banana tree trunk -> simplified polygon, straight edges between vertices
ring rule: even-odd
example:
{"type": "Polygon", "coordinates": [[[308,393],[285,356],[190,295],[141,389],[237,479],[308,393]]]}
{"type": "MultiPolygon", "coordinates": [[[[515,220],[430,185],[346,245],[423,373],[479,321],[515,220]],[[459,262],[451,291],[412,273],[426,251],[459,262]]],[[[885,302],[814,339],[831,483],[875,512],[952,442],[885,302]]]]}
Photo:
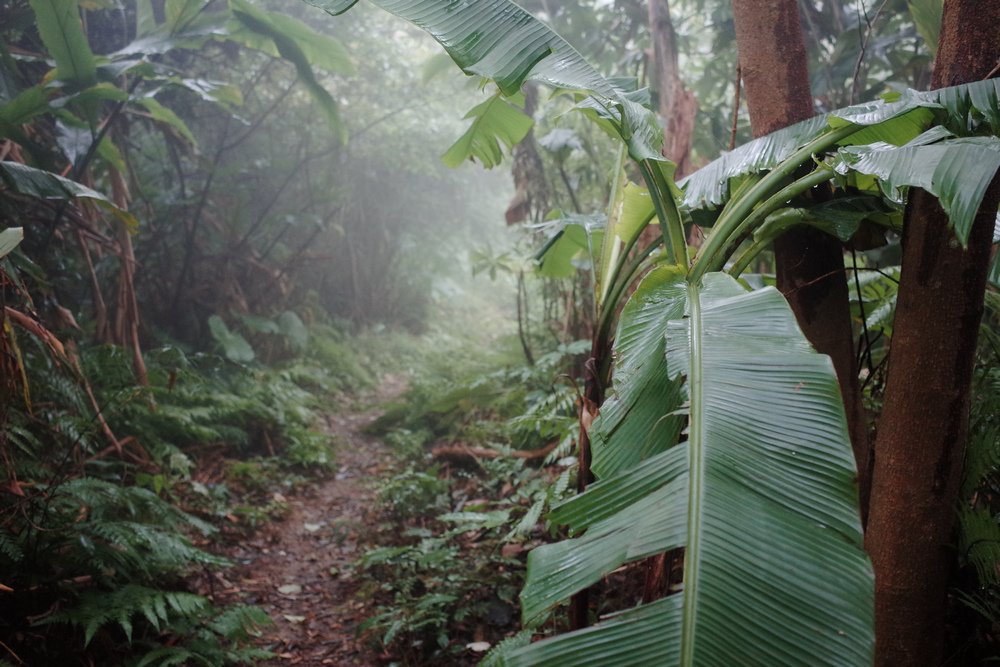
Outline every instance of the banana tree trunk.
{"type": "MultiPolygon", "coordinates": [[[[806,337],[818,351],[832,358],[845,405],[855,458],[858,465],[862,512],[864,516],[869,484],[869,453],[868,428],[862,404],[853,344],[848,291],[841,245],[837,239],[812,229],[800,227],[786,232],[774,244],[778,288],[789,302],[806,337]]],[[[733,0],[733,12],[740,63],[753,133],[759,137],[815,115],[809,83],[806,55],[796,0],[733,0]]]]}
{"type": "MultiPolygon", "coordinates": [[[[1000,191],[1000,179],[995,180],[987,193],[971,230],[967,249],[962,248],[947,225],[948,220],[935,199],[921,190],[911,194],[904,231],[902,266],[884,405],[876,438],[870,516],[866,542],[876,573],[876,665],[899,667],[941,664],[944,651],[944,618],[949,570],[955,556],[951,546],[968,423],[969,396],[993,230],[1000,191]]],[[[986,0],[946,0],[944,7],[942,33],[932,85],[938,87],[979,80],[995,74],[1000,52],[995,29],[1000,23],[1000,3],[986,0]]]]}

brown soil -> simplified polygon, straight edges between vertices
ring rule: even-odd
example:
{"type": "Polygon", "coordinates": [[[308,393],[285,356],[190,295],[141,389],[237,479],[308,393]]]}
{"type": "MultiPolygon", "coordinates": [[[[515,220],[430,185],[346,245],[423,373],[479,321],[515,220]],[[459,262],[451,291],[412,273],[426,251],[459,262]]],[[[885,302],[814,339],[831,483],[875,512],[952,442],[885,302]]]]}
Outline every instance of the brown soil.
{"type": "MultiPolygon", "coordinates": [[[[352,564],[364,549],[374,491],[369,481],[392,463],[385,445],[360,431],[380,414],[377,409],[353,411],[348,408],[343,412],[326,416],[326,428],[336,439],[336,469],[283,498],[289,509],[281,520],[266,525],[247,540],[227,546],[225,555],[237,564],[215,577],[213,601],[219,604],[257,604],[275,620],[256,643],[278,656],[258,664],[276,666],[310,666],[333,665],[340,667],[384,664],[382,659],[358,637],[358,626],[370,613],[366,601],[358,596],[359,584],[350,576],[352,564]]],[[[376,394],[361,401],[361,405],[380,405],[403,392],[406,384],[401,377],[386,377],[376,394]]]]}

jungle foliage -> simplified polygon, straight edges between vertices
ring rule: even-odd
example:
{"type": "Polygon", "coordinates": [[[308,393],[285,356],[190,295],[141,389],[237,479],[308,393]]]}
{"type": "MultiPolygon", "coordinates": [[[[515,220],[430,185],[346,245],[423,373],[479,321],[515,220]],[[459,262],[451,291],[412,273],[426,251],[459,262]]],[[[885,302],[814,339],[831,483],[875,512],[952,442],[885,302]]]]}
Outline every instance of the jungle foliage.
{"type": "MultiPolygon", "coordinates": [[[[810,348],[782,296],[753,277],[738,281],[766,244],[791,225],[812,225],[849,242],[862,226],[877,225],[897,233],[906,190],[919,187],[939,198],[959,243],[967,244],[973,219],[1000,164],[998,89],[995,79],[924,93],[907,90],[825,114],[745,144],[674,185],[671,165],[660,156],[661,127],[645,105],[649,95],[626,81],[605,79],[565,41],[521,8],[501,0],[467,6],[381,0],[374,3],[430,32],[465,72],[493,81],[500,96],[516,96],[529,79],[571,94],[578,110],[619,138],[645,184],[640,197],[626,198],[628,186],[618,174],[604,223],[570,221],[542,254],[589,255],[596,313],[596,334],[591,364],[612,358],[604,350],[616,319],[614,384],[592,425],[581,419],[591,442],[596,485],[555,509],[551,518],[581,537],[533,550],[521,599],[523,620],[528,627],[546,618],[548,611],[625,563],[683,548],[683,567],[678,592],[615,615],[597,626],[506,652],[507,664],[727,664],[747,659],[754,663],[867,664],[873,656],[873,576],[863,549],[853,457],[832,366],[810,348]],[[662,248],[628,261],[640,228],[653,220],[662,231],[662,248]],[[687,225],[699,226],[705,239],[689,249],[687,225]],[[644,276],[618,317],[620,300],[638,275],[644,276]]],[[[496,124],[478,126],[511,143],[510,108],[494,103],[496,124]]],[[[355,1],[307,0],[333,14],[347,11],[355,1]]],[[[491,165],[497,159],[469,144],[468,156],[491,165]]]]}
{"type": "Polygon", "coordinates": [[[191,575],[227,567],[212,551],[222,533],[251,529],[283,511],[263,489],[298,484],[334,466],[334,442],[317,428],[317,416],[356,391],[371,387],[386,363],[364,349],[353,334],[368,327],[424,328],[438,270],[400,256],[404,248],[422,248],[430,258],[447,246],[427,243],[419,227],[432,221],[463,235],[463,221],[481,214],[442,203],[456,187],[476,181],[423,157],[398,170],[399,152],[416,154],[427,128],[388,100],[358,100],[347,118],[333,91],[349,85],[368,91],[370,59],[358,69],[354,58],[375,52],[380,25],[365,19],[329,38],[275,5],[180,0],[79,3],[74,0],[0,3],[0,458],[0,554],[2,660],[38,664],[95,660],[103,664],[245,664],[268,653],[250,645],[270,618],[255,606],[217,608],[191,588],[191,575]],[[373,126],[400,135],[392,152],[364,137],[373,126]],[[377,196],[384,186],[408,193],[406,200],[377,196]]]}
{"type": "MultiPolygon", "coordinates": [[[[941,202],[958,244],[966,244],[984,193],[1000,167],[1000,87],[995,79],[927,92],[942,3],[890,0],[870,15],[860,3],[801,3],[817,117],[752,141],[741,101],[729,2],[686,0],[674,3],[675,38],[698,106],[689,162],[700,169],[682,176],[661,155],[663,135],[649,63],[646,3],[475,2],[372,0],[433,36],[448,53],[436,55],[399,24],[385,24],[352,0],[306,0],[306,5],[244,0],[18,0],[0,4],[0,450],[6,474],[0,482],[0,622],[9,662],[96,660],[140,665],[249,663],[267,654],[250,645],[267,616],[250,605],[218,609],[188,588],[189,573],[226,567],[210,545],[232,516],[245,531],[283,511],[263,491],[268,483],[294,485],[333,465],[336,445],[314,427],[319,413],[386,370],[386,351],[352,337],[398,326],[451,346],[466,328],[495,326],[463,314],[456,268],[490,276],[497,290],[515,291],[519,346],[483,364],[503,344],[494,339],[427,370],[375,426],[402,464],[378,486],[377,542],[355,566],[377,608],[363,629],[384,651],[410,664],[468,660],[470,651],[496,645],[483,664],[870,664],[873,650],[873,575],[863,545],[854,460],[833,367],[805,340],[783,296],[772,287],[770,242],[792,226],[811,225],[844,243],[866,407],[879,413],[893,337],[903,213],[912,189],[925,189],[941,202]],[[507,186],[460,166],[469,161],[495,168],[510,153],[516,190],[506,218],[531,223],[515,249],[495,247],[464,222],[482,225],[507,186]],[[666,554],[667,572],[653,595],[637,583],[651,560],[666,554]],[[471,79],[465,89],[440,75],[452,59],[471,79]],[[471,239],[480,244],[466,267],[456,249],[471,239]],[[568,602],[576,616],[570,633],[557,611],[568,602]],[[454,98],[472,108],[456,128],[454,98]],[[394,63],[425,61],[421,73],[394,63]]],[[[981,337],[950,608],[956,654],[976,661],[996,657],[997,597],[997,342],[999,261],[994,262],[981,337]]],[[[416,354],[408,347],[389,363],[412,373],[416,354]]]]}

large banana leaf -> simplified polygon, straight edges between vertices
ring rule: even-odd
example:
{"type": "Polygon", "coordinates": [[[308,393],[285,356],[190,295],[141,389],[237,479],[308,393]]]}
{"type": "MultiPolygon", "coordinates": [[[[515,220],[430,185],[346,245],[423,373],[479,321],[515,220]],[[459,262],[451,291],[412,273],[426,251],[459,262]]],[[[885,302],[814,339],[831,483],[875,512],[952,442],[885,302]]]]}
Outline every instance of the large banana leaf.
{"type": "MultiPolygon", "coordinates": [[[[534,80],[559,88],[581,90],[594,95],[597,102],[614,121],[617,131],[628,146],[630,155],[637,160],[660,159],[659,148],[662,142],[662,129],[652,113],[595,70],[570,44],[544,24],[509,0],[372,0],[377,6],[422,28],[444,47],[453,60],[467,73],[482,76],[495,82],[503,94],[509,96],[516,94],[526,80],[534,80]]],[[[348,10],[358,0],[304,0],[308,3],[335,15],[348,10]]]]}
{"type": "Polygon", "coordinates": [[[678,281],[682,271],[673,267],[661,267],[640,285],[623,310],[616,338],[614,384],[589,432],[593,456],[592,471],[602,479],[633,466],[642,459],[662,451],[675,443],[683,422],[683,417],[669,414],[681,407],[680,381],[669,376],[664,355],[664,337],[668,321],[683,316],[683,283],[678,281]]]}
{"type": "Polygon", "coordinates": [[[949,139],[932,143],[921,142],[919,139],[900,147],[881,142],[867,145],[846,147],[840,150],[841,167],[878,177],[882,189],[889,198],[898,202],[903,202],[902,187],[919,187],[935,195],[948,215],[960,242],[966,245],[973,221],[987,189],[1000,167],[1000,140],[996,137],[974,137],[949,139]]]}
{"type": "MultiPolygon", "coordinates": [[[[770,288],[749,293],[724,274],[708,274],[700,284],[687,284],[678,271],[661,270],[649,275],[634,298],[647,299],[643,307],[623,313],[623,330],[651,311],[668,311],[665,352],[668,378],[682,380],[689,423],[687,441],[613,475],[556,510],[553,516],[587,532],[572,540],[536,548],[529,557],[528,581],[521,598],[526,620],[539,617],[549,607],[623,563],[669,549],[684,547],[684,590],[666,599],[632,610],[598,626],[519,649],[507,658],[511,665],[870,665],[873,648],[873,575],[862,546],[853,460],[835,376],[829,359],[812,351],[780,293],[770,288]]],[[[646,420],[663,415],[663,409],[647,408],[646,420]]]]}
{"type": "Polygon", "coordinates": [[[800,148],[828,132],[848,126],[858,126],[858,131],[840,140],[838,145],[856,145],[880,142],[901,146],[916,138],[936,121],[943,123],[958,137],[985,133],[1000,134],[1000,81],[988,80],[928,92],[910,91],[890,101],[877,100],[845,108],[798,123],[750,142],[722,156],[682,181],[685,205],[693,209],[718,206],[728,200],[730,179],[773,168],[800,148]]]}
{"type": "Polygon", "coordinates": [[[491,168],[501,163],[503,154],[501,143],[509,148],[521,141],[526,135],[533,125],[532,119],[497,93],[475,107],[466,114],[465,118],[473,120],[468,129],[446,152],[442,157],[443,162],[450,167],[455,168],[467,160],[476,159],[486,168],[491,168]]]}

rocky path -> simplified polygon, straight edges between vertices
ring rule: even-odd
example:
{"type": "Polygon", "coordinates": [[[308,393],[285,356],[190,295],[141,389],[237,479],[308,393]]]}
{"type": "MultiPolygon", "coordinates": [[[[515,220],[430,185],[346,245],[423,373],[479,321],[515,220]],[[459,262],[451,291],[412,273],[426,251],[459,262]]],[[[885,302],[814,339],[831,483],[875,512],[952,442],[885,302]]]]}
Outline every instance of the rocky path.
{"type": "MultiPolygon", "coordinates": [[[[290,508],[283,519],[263,528],[248,541],[230,548],[226,555],[236,563],[214,586],[216,603],[251,603],[262,607],[276,623],[264,629],[258,645],[275,653],[278,657],[259,664],[279,666],[310,666],[332,665],[343,667],[383,664],[379,657],[357,637],[357,627],[368,614],[357,594],[358,584],[350,577],[351,565],[363,549],[374,491],[368,481],[392,463],[384,445],[360,431],[379,415],[377,408],[362,412],[347,411],[326,416],[327,429],[336,439],[337,469],[327,477],[313,482],[291,497],[280,499],[290,508]]],[[[405,385],[399,378],[386,378],[376,394],[363,402],[368,405],[379,405],[401,393],[405,385]]]]}

